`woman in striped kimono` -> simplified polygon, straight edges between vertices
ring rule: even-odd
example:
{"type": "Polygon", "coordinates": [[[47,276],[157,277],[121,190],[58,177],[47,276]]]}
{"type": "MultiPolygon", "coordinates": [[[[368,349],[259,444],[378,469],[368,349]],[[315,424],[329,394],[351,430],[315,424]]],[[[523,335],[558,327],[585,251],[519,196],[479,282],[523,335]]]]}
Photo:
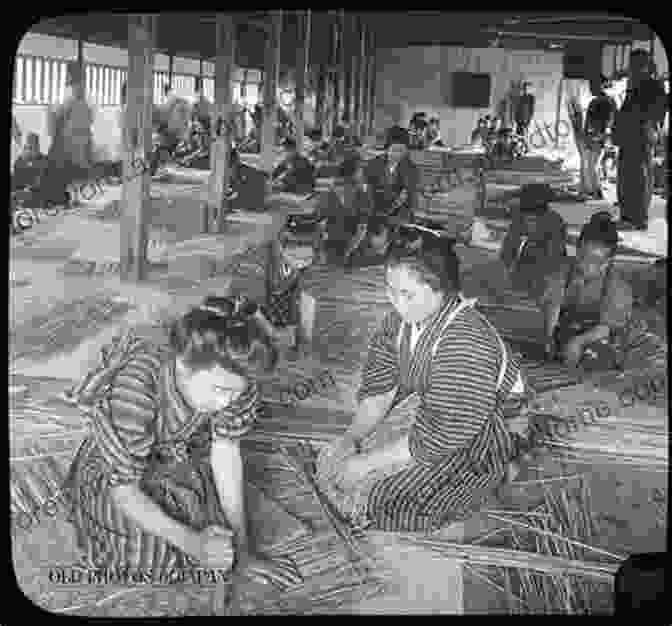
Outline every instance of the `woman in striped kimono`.
{"type": "Polygon", "coordinates": [[[338,509],[356,524],[369,524],[382,530],[429,531],[470,516],[505,479],[514,449],[512,429],[527,431],[527,422],[505,425],[505,420],[518,417],[519,410],[504,407],[515,394],[526,392],[518,363],[490,323],[473,308],[473,302],[460,297],[459,262],[449,241],[427,234],[418,253],[410,258],[400,251],[391,255],[386,277],[389,296],[395,308],[372,338],[359,392],[359,406],[351,427],[341,439],[321,453],[318,462],[318,478],[338,509]],[[406,432],[389,443],[373,448],[369,446],[394,406],[416,393],[419,405],[406,432]]]}
{"type": "Polygon", "coordinates": [[[259,412],[259,392],[254,376],[256,366],[273,364],[273,349],[250,317],[235,314],[235,305],[226,298],[210,298],[172,324],[169,352],[129,336],[104,351],[102,367],[88,376],[74,394],[90,419],[91,433],[83,443],[72,464],[66,487],[72,506],[71,517],[85,566],[148,573],[155,578],[170,569],[198,566],[236,572],[278,584],[297,582],[300,576],[292,562],[272,561],[256,552],[248,539],[240,439],[253,427],[259,412]]]}

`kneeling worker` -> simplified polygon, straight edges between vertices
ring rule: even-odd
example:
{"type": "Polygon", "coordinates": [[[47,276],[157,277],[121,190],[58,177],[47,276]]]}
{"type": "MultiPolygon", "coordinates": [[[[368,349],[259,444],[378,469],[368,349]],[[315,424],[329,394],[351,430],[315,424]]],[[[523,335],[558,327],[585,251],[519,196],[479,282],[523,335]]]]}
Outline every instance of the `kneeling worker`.
{"type": "Polygon", "coordinates": [[[308,158],[300,154],[296,142],[293,138],[287,138],[283,144],[285,152],[285,158],[275,169],[272,176],[272,187],[274,191],[298,194],[307,194],[313,191],[315,183],[315,170],[313,165],[308,158]]]}

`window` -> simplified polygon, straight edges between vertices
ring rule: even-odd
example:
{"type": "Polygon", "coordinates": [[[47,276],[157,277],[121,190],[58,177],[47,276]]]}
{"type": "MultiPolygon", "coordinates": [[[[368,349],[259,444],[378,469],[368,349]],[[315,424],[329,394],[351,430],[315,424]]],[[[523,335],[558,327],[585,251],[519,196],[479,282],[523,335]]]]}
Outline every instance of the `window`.
{"type": "Polygon", "coordinates": [[[26,55],[17,55],[15,63],[14,78],[13,101],[16,104],[47,105],[62,102],[64,98],[67,66],[67,62],[59,59],[51,59],[26,55]]]}

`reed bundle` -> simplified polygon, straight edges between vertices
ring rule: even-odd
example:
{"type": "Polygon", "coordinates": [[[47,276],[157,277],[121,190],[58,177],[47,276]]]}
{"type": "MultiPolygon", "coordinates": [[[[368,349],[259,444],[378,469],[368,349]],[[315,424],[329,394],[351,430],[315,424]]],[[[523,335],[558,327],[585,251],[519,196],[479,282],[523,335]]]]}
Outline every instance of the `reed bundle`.
{"type": "Polygon", "coordinates": [[[388,549],[395,549],[404,544],[420,545],[444,557],[459,560],[465,565],[466,572],[478,578],[500,593],[510,613],[562,613],[569,614],[598,612],[608,610],[613,579],[621,563],[626,558],[589,546],[595,536],[595,524],[592,518],[589,489],[582,476],[578,482],[566,481],[552,487],[544,487],[542,504],[532,510],[493,511],[487,508],[480,513],[503,523],[497,531],[489,533],[485,542],[480,539],[470,544],[460,544],[442,539],[439,532],[431,536],[409,533],[385,533],[393,538],[388,549]],[[504,531],[508,537],[496,547],[487,545],[495,534],[501,535],[504,531]]]}
{"type": "Polygon", "coordinates": [[[401,542],[407,542],[430,549],[439,553],[444,557],[454,559],[474,567],[495,567],[530,570],[550,575],[561,576],[573,575],[589,577],[599,581],[610,582],[618,569],[619,565],[605,564],[594,564],[519,550],[478,546],[450,542],[440,539],[435,539],[425,536],[416,537],[409,533],[399,533],[396,539],[401,542]]]}

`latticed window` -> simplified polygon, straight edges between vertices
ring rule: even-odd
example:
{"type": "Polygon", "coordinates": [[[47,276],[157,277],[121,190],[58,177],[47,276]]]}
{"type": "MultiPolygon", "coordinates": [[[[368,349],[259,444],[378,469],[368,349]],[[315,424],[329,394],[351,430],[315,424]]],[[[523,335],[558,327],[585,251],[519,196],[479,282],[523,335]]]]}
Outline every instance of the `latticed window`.
{"type": "Polygon", "coordinates": [[[65,94],[66,79],[68,62],[63,60],[24,55],[17,55],[15,64],[14,79],[13,102],[17,104],[55,104],[63,101],[65,94]]]}
{"type": "MultiPolygon", "coordinates": [[[[63,102],[65,95],[68,65],[72,61],[28,55],[17,55],[15,65],[13,99],[13,104],[30,105],[51,105],[63,102]]],[[[86,92],[92,103],[97,106],[121,106],[121,86],[127,81],[128,73],[126,68],[86,62],[85,66],[86,92]]],[[[254,70],[249,70],[238,68],[232,87],[233,102],[252,106],[259,100],[261,72],[254,70]]],[[[179,96],[190,97],[194,95],[197,77],[193,75],[173,74],[172,90],[179,96]]],[[[169,81],[169,75],[167,71],[157,69],[154,73],[153,95],[155,104],[162,104],[165,100],[164,90],[169,81]]],[[[214,78],[203,76],[203,94],[213,102],[215,97],[214,78]]]]}
{"type": "Polygon", "coordinates": [[[101,65],[97,64],[87,63],[85,68],[87,97],[91,99],[92,103],[99,106],[119,106],[121,103],[121,88],[127,77],[127,70],[120,68],[101,65]]]}

